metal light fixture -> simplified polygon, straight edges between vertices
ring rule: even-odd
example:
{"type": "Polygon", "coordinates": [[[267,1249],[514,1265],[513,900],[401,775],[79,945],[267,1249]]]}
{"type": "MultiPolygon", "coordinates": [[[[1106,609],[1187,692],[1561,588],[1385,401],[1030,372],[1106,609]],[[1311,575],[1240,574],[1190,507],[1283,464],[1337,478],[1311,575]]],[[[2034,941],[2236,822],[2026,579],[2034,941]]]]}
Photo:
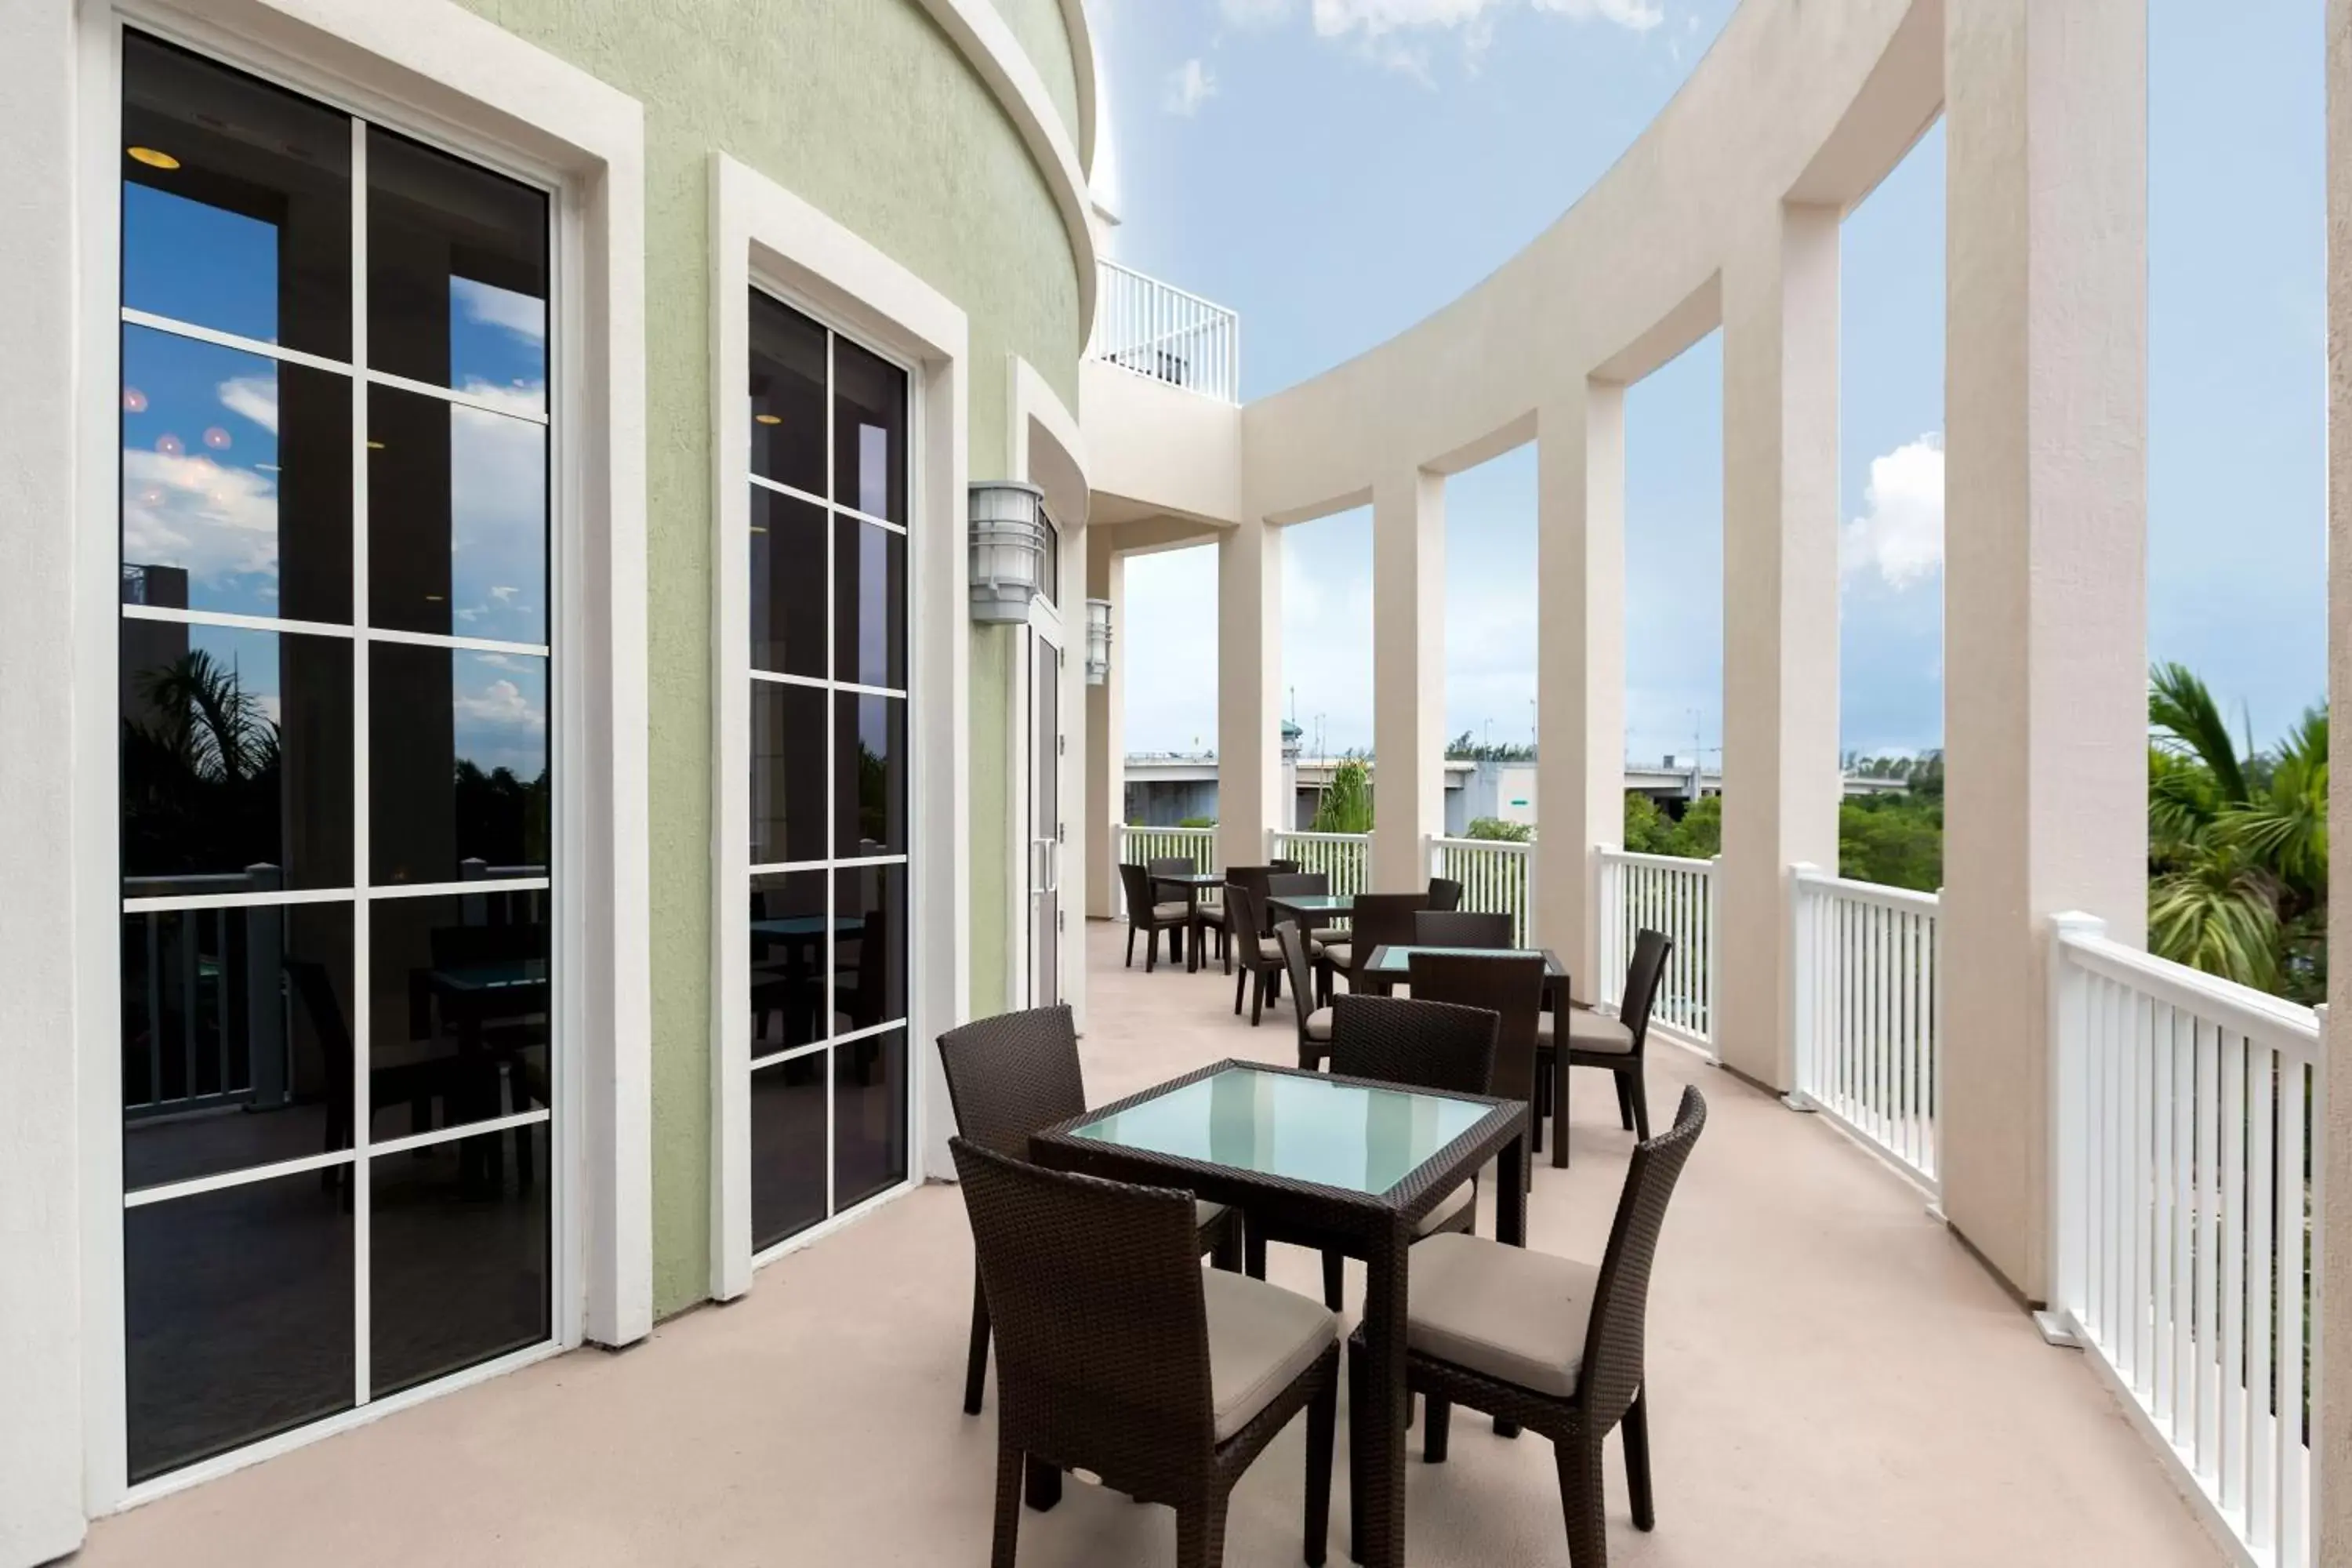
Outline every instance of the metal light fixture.
{"type": "Polygon", "coordinates": [[[1112,602],[1103,599],[1087,599],[1087,642],[1086,681],[1090,686],[1106,685],[1109,671],[1112,637],[1112,602]]]}
{"type": "Polygon", "coordinates": [[[982,623],[1015,623],[1027,620],[1030,604],[1039,591],[1045,541],[1043,491],[1035,486],[1013,481],[972,482],[969,487],[970,584],[972,618],[982,623]]]}

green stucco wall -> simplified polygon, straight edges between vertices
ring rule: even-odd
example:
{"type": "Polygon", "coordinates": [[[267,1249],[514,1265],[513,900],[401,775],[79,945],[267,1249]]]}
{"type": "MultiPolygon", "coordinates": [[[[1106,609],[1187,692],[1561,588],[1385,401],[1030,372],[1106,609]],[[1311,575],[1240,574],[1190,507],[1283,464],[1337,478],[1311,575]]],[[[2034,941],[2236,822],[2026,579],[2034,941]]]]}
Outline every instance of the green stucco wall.
{"type": "Polygon", "coordinates": [[[1074,150],[1085,144],[1079,123],[1074,47],[1063,10],[1063,0],[992,0],[998,9],[1041,76],[1068,132],[1074,150]]]}
{"type": "MultiPolygon", "coordinates": [[[[705,1298],[708,1285],[710,1142],[710,552],[708,308],[709,153],[721,149],[774,179],[895,258],[958,303],[970,316],[969,467],[974,479],[1006,475],[1008,354],[1025,357],[1074,408],[1080,343],[1075,258],[1048,188],[1000,107],[955,47],[911,0],[467,0],[481,15],[638,98],[646,111],[648,527],[655,1306],[667,1315],[705,1298]]],[[[982,659],[974,658],[972,796],[998,803],[971,821],[975,929],[996,931],[1013,846],[1005,841],[1003,759],[1004,693],[982,694],[982,659]],[[993,879],[997,905],[981,903],[981,887],[993,879]]],[[[1002,1005],[1002,947],[992,968],[974,952],[974,1007],[1002,1005]]]]}

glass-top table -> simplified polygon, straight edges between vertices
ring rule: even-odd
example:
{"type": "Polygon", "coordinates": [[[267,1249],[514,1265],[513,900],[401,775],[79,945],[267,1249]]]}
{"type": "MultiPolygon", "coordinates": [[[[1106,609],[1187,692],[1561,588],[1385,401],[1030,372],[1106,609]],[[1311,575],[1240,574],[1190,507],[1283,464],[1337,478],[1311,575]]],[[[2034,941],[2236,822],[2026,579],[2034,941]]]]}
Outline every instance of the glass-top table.
{"type": "Polygon", "coordinates": [[[1490,957],[1539,957],[1544,961],[1547,984],[1553,986],[1570,978],[1568,971],[1551,949],[1473,948],[1384,944],[1374,951],[1361,973],[1366,978],[1393,982],[1409,981],[1411,958],[1416,953],[1439,952],[1490,957]]]}
{"type": "Polygon", "coordinates": [[[1224,880],[1223,873],[1212,871],[1197,871],[1183,873],[1152,873],[1151,879],[1154,883],[1197,889],[1212,889],[1223,887],[1224,880]]]}
{"type": "Polygon", "coordinates": [[[1266,902],[1271,910],[1289,912],[1299,916],[1317,915],[1347,915],[1352,912],[1354,894],[1281,894],[1268,896],[1266,902]]]}

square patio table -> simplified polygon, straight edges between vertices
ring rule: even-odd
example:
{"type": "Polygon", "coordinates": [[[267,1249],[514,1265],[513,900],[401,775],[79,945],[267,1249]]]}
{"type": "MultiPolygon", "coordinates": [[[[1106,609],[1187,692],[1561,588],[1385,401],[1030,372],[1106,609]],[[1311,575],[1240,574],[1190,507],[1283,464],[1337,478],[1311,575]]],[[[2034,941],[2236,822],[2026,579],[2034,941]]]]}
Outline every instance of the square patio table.
{"type": "MultiPolygon", "coordinates": [[[[1570,973],[1551,949],[1482,949],[1440,948],[1409,945],[1384,945],[1376,950],[1362,973],[1366,979],[1384,985],[1409,983],[1411,955],[1420,952],[1465,952],[1485,956],[1540,956],[1545,962],[1545,997],[1556,1017],[1567,1011],[1570,1002],[1570,973]]],[[[1556,1037],[1551,1115],[1553,1120],[1551,1163],[1556,1169],[1569,1165],[1567,1133],[1570,1101],[1570,1076],[1563,1049],[1557,1042],[1565,1038],[1564,1034],[1556,1037]]]]}
{"type": "Polygon", "coordinates": [[[1309,916],[1343,917],[1352,914],[1354,894],[1285,894],[1269,896],[1265,900],[1270,910],[1293,915],[1303,926],[1314,924],[1309,916]]]}
{"type": "Polygon", "coordinates": [[[1373,1424],[1362,1456],[1355,1558],[1375,1568],[1402,1568],[1405,1479],[1405,1330],[1409,1252],[1417,1224],[1492,1158],[1498,1158],[1497,1237],[1510,1245],[1525,1246],[1528,1107],[1516,1101],[1423,1091],[1371,1081],[1229,1059],[1071,1119],[1033,1136],[1032,1155],[1040,1164],[1132,1183],[1186,1189],[1205,1199],[1346,1238],[1369,1260],[1364,1323],[1373,1387],[1385,1403],[1386,1419],[1373,1424]]]}

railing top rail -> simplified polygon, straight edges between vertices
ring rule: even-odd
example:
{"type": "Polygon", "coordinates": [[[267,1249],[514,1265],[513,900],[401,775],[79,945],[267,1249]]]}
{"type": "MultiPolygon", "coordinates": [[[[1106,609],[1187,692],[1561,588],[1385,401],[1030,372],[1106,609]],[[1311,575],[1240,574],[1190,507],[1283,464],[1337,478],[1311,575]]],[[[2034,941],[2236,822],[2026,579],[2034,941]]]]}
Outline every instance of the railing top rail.
{"type": "Polygon", "coordinates": [[[1173,295],[1222,315],[1237,320],[1238,312],[1232,308],[1222,305],[1155,277],[1107,258],[1097,259],[1097,266],[1105,272],[1133,280],[1139,284],[1173,295]]]}
{"type": "Polygon", "coordinates": [[[1281,837],[1313,841],[1353,843],[1369,841],[1370,836],[1367,833],[1341,833],[1290,829],[1276,829],[1276,835],[1281,837]]]}
{"type": "Polygon", "coordinates": [[[2060,952],[2078,966],[2237,1033],[2242,1033],[2306,1060],[2316,1060],[2319,1039],[2319,1016],[2313,1009],[2126,946],[2104,937],[2062,928],[2056,935],[2060,952]]]}
{"type": "Polygon", "coordinates": [[[1490,851],[1507,854],[1524,854],[1532,851],[1535,846],[1531,840],[1489,839],[1441,837],[1433,837],[1432,841],[1437,847],[1478,851],[1490,851]]]}
{"type": "Polygon", "coordinates": [[[1597,849],[1603,861],[1630,865],[1648,866],[1697,872],[1709,871],[1713,865],[1712,859],[1678,857],[1629,851],[1603,845],[1597,849]]]}
{"type": "Polygon", "coordinates": [[[1853,900],[1892,909],[1931,914],[1940,911],[1940,895],[1832,875],[1817,871],[1799,871],[1794,875],[1801,887],[1853,900]]]}

